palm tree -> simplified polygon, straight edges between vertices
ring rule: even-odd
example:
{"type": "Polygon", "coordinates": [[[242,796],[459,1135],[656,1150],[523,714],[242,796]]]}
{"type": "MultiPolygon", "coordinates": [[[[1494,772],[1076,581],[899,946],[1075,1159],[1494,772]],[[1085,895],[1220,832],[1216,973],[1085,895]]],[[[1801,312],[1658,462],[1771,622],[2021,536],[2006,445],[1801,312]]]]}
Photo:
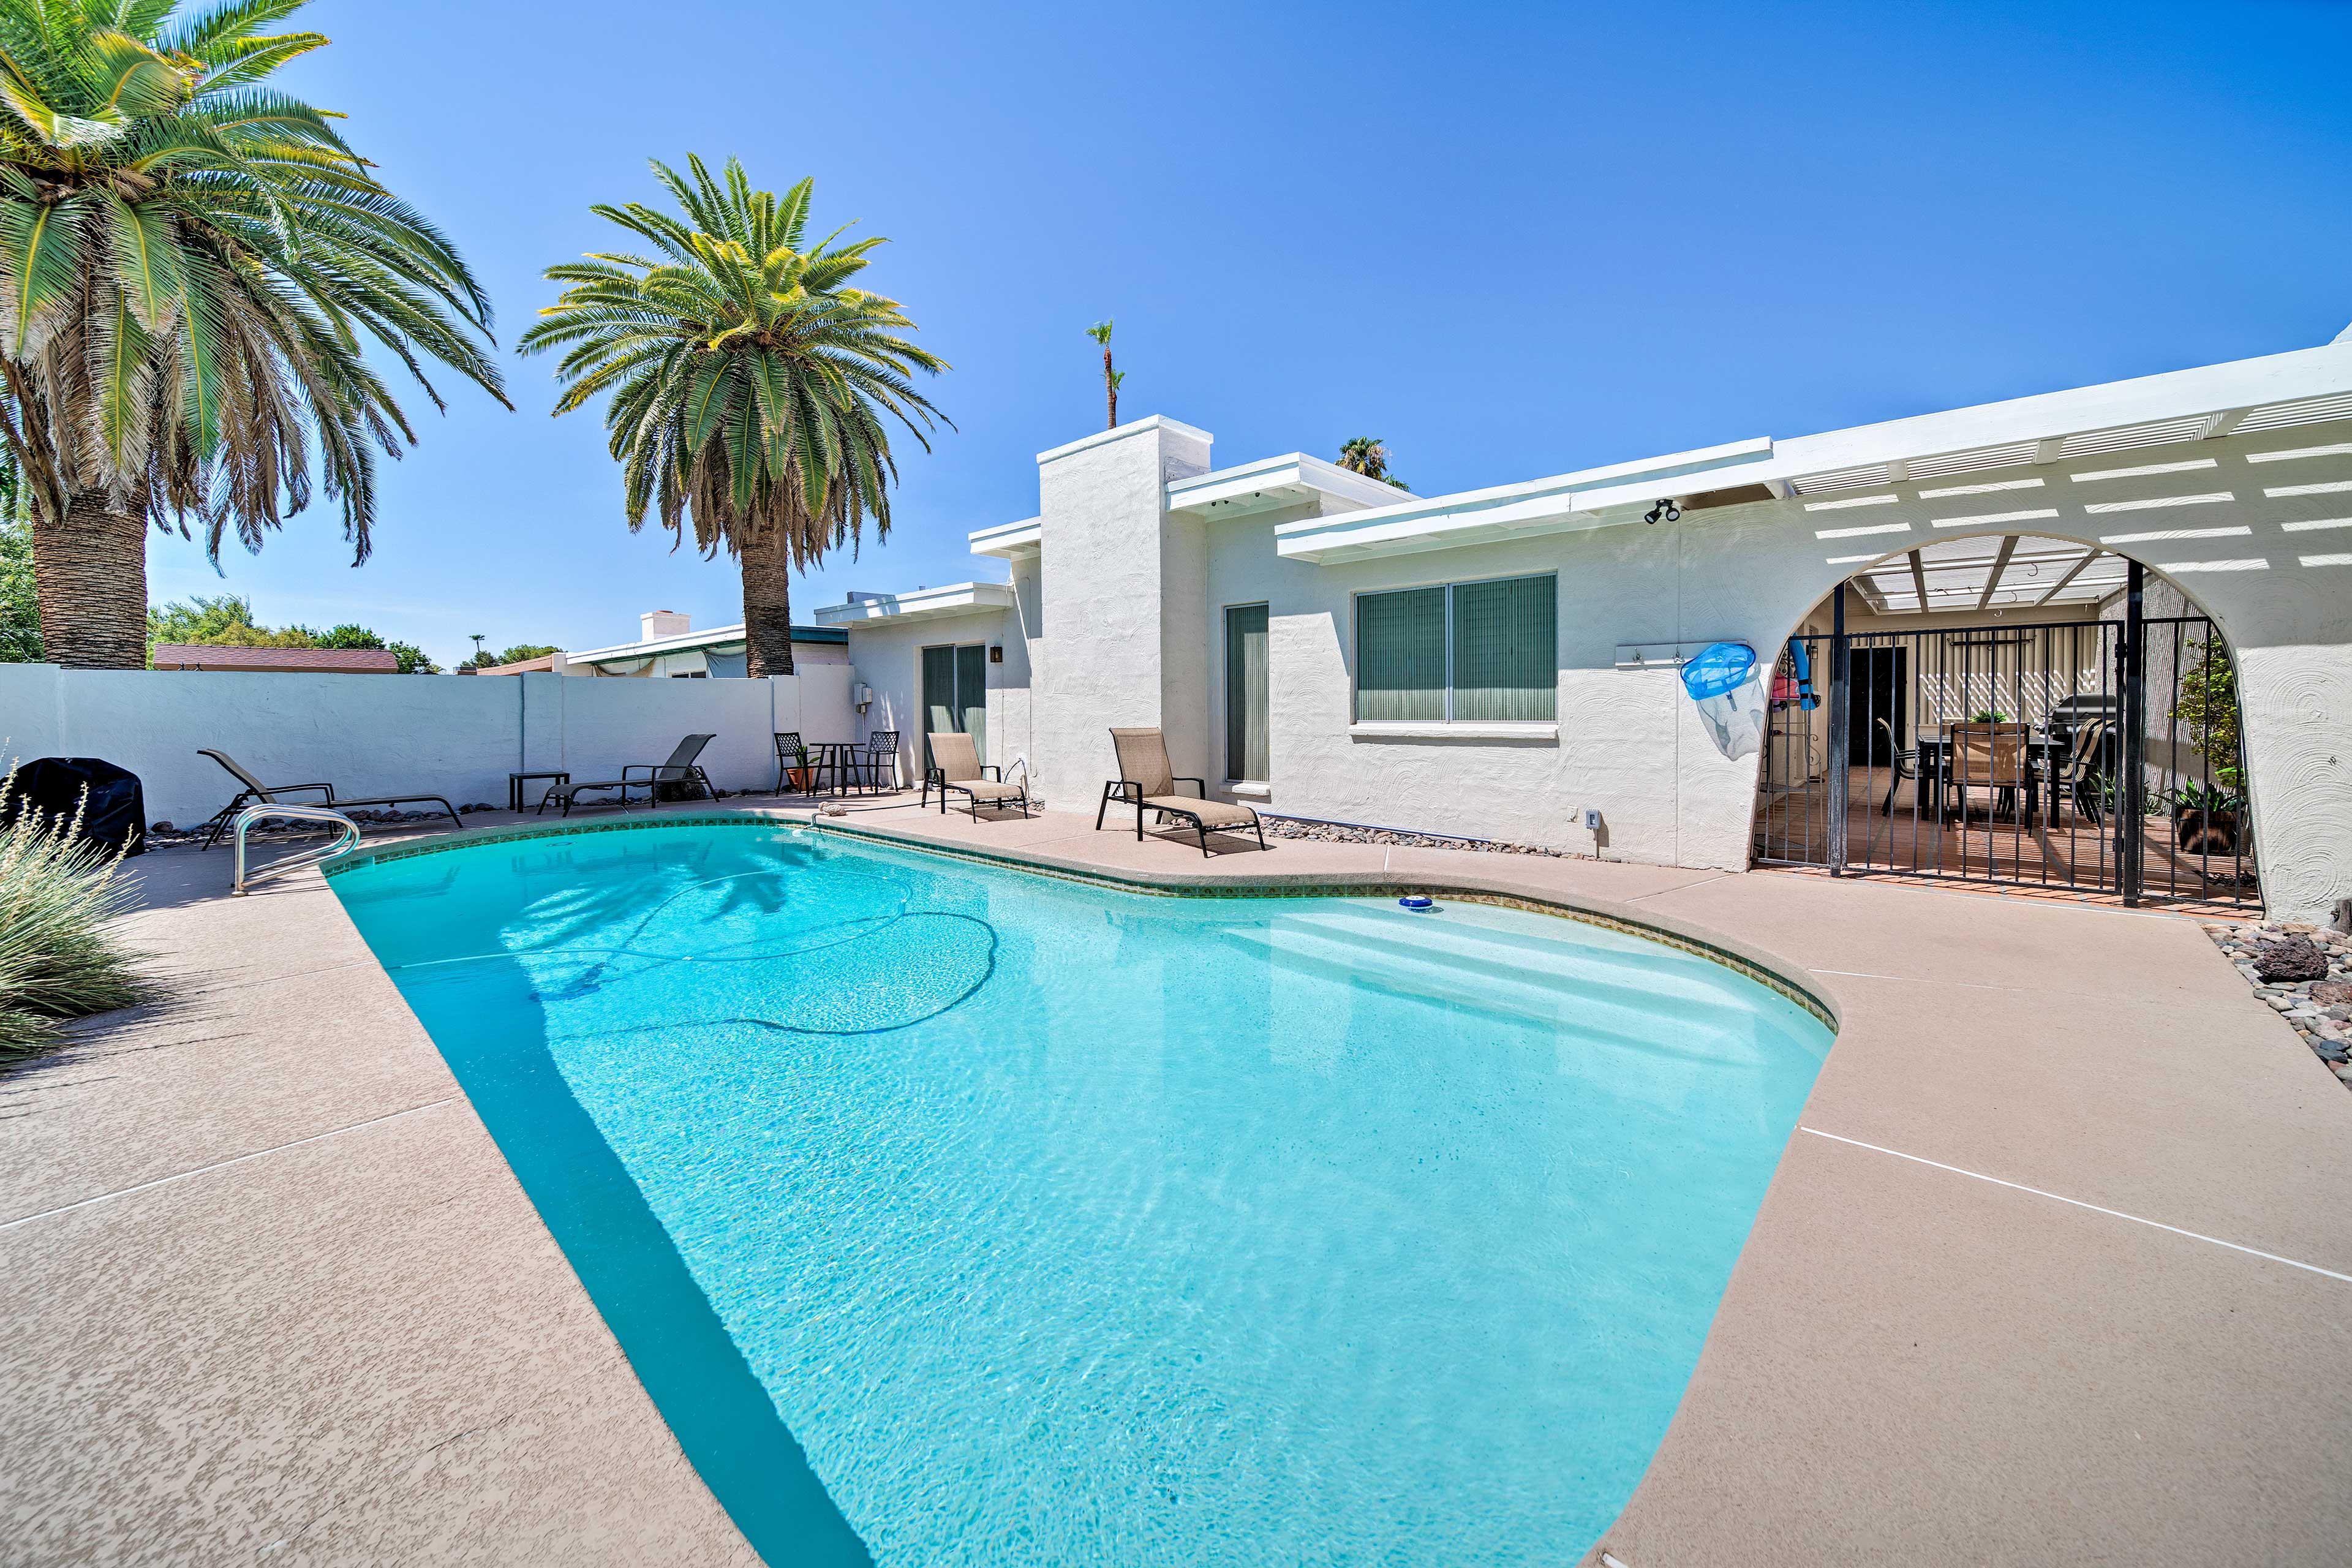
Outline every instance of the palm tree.
{"type": "Polygon", "coordinates": [[[1381,438],[1374,437],[1355,437],[1344,443],[1338,462],[1340,468],[1382,481],[1401,489],[1410,489],[1405,481],[1390,476],[1387,470],[1388,455],[1381,438]]]}
{"type": "Polygon", "coordinates": [[[789,577],[835,547],[862,543],[862,521],[870,512],[879,539],[891,526],[887,487],[898,476],[883,415],[893,416],[929,451],[925,432],[945,419],[909,383],[911,372],[940,373],[947,364],[898,334],[914,326],[896,301],[847,285],[882,237],[835,246],[841,229],[811,246],[803,239],[814,182],[804,178],[782,196],[752,189],[738,160],[727,162],[722,187],[698,158],[689,158],[690,182],[657,162],[651,166],[686,219],[635,203],[591,209],[653,246],[665,259],[604,252],[546,271],[567,289],[519,341],[526,353],[571,345],[558,367],[560,416],[605,392],[609,449],[623,467],[627,521],[635,531],[651,507],[682,542],[688,521],[706,555],[723,545],[741,560],[750,674],[792,674],[789,577]]]}
{"type": "Polygon", "coordinates": [[[0,437],[23,478],[47,658],[67,665],[137,669],[144,665],[146,526],[196,523],[214,559],[230,529],[249,550],[311,500],[313,443],[326,495],[339,501],[357,563],[370,553],[377,448],[393,457],[415,436],[363,352],[368,338],[397,358],[442,407],[420,362],[436,359],[503,400],[499,369],[485,351],[489,306],[459,255],[428,222],[380,185],[324,111],[261,85],[279,66],[328,42],[316,33],[261,34],[304,0],[228,0],[167,26],[173,0],[0,0],[0,437]]]}
{"type": "Polygon", "coordinates": [[[1107,320],[1087,329],[1087,335],[1103,349],[1103,370],[1107,396],[1107,428],[1115,428],[1118,423],[1117,415],[1118,390],[1125,373],[1114,371],[1110,342],[1114,322],[1107,320]]]}

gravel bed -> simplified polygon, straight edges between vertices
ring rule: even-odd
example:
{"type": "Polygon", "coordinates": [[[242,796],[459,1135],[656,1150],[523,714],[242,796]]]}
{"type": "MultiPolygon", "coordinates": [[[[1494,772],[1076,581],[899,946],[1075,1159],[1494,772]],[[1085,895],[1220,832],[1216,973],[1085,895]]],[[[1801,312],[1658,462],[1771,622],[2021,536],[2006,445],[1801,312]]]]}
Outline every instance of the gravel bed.
{"type": "Polygon", "coordinates": [[[1592,857],[1570,850],[1504,841],[1474,841],[1381,829],[1347,826],[1265,816],[1260,819],[1267,837],[1310,841],[1450,849],[1549,858],[1586,859],[1592,857]]]}
{"type": "Polygon", "coordinates": [[[2251,924],[2210,923],[2203,928],[2253,988],[2255,996],[2280,1014],[2347,1088],[2352,1088],[2352,935],[2322,927],[2289,923],[2251,924]]]}

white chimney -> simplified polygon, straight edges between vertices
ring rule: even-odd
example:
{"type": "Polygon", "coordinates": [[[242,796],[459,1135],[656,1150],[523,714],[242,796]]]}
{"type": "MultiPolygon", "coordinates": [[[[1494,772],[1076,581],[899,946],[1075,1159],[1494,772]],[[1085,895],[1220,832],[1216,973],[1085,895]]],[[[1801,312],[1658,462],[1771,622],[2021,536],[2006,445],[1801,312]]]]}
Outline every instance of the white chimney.
{"type": "Polygon", "coordinates": [[[684,635],[690,631],[690,617],[688,614],[667,610],[659,610],[641,614],[641,640],[651,641],[684,635]]]}

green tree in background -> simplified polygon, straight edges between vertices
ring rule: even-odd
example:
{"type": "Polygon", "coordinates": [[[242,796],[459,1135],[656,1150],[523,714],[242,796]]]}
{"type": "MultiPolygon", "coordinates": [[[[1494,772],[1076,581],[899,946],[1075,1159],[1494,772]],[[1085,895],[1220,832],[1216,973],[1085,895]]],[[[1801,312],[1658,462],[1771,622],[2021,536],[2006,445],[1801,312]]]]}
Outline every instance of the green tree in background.
{"type": "Polygon", "coordinates": [[[304,0],[229,0],[176,16],[173,0],[0,0],[0,438],[23,475],[47,654],[59,664],[138,668],[147,609],[143,551],[149,522],[196,523],[214,555],[229,530],[250,550],[313,498],[312,461],[360,561],[369,554],[378,454],[395,456],[415,436],[368,356],[372,347],[402,364],[440,406],[424,363],[436,360],[503,400],[499,366],[488,353],[488,303],[460,256],[430,223],[383,187],[328,113],[264,84],[281,66],[328,43],[318,33],[266,33],[304,0]]]}
{"type": "Polygon", "coordinates": [[[1337,463],[1340,468],[1385,482],[1400,489],[1410,490],[1407,482],[1390,475],[1387,470],[1388,455],[1382,439],[1375,437],[1356,437],[1345,442],[1337,463]]]}
{"type": "Polygon", "coordinates": [[[868,514],[879,539],[890,529],[889,488],[898,478],[885,418],[895,418],[928,450],[927,431],[944,420],[908,379],[948,367],[901,334],[914,327],[897,301],[849,286],[883,238],[836,245],[841,230],[810,244],[804,237],[814,183],[803,178],[782,196],[755,189],[733,158],[716,179],[697,156],[686,178],[656,162],[652,169],[685,217],[635,203],[592,208],[659,254],[597,253],[545,272],[565,290],[518,342],[530,354],[560,348],[558,416],[610,392],[604,417],[610,452],[622,465],[628,526],[641,528],[650,509],[681,541],[688,522],[706,554],[725,547],[740,560],[750,675],[791,674],[790,576],[845,544],[856,550],[868,514]]]}
{"type": "Polygon", "coordinates": [[[323,632],[298,625],[274,629],[256,621],[249,600],[240,595],[226,595],[210,597],[199,595],[148,612],[146,641],[151,653],[156,644],[310,648],[355,648],[391,651],[397,657],[400,673],[439,673],[438,668],[416,645],[388,640],[356,623],[346,623],[323,632]]]}

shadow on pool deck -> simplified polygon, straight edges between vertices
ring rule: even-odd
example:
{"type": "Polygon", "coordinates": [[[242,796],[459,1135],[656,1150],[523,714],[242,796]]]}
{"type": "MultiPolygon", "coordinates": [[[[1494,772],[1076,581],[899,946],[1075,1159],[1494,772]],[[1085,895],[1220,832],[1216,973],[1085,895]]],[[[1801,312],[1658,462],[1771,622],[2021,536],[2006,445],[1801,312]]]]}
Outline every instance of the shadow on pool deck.
{"type": "MultiPolygon", "coordinates": [[[[1835,1002],[1843,1028],[1763,1206],[1672,1430],[1605,1548],[1629,1568],[1719,1563],[2334,1561],[2352,1534],[2352,1498],[2333,1462],[2352,1426],[2352,1370],[2337,1349],[2352,1303],[2351,1100],[2189,922],[2177,918],[1804,879],[1297,841],[1204,861],[1196,846],[1092,830],[1091,814],[984,821],[859,800],[855,826],[1170,879],[1470,877],[1535,897],[1594,901],[1770,953],[1835,1002]]],[[[0,1079],[0,1433],[13,1541],[38,1560],[250,1557],[283,1542],[299,1559],[748,1562],[750,1554],[680,1454],[441,1060],[314,872],[231,901],[226,856],[171,849],[133,863],[151,902],[131,928],[190,983],[179,999],[142,1018],[102,1021],[48,1063],[0,1079]]]]}

